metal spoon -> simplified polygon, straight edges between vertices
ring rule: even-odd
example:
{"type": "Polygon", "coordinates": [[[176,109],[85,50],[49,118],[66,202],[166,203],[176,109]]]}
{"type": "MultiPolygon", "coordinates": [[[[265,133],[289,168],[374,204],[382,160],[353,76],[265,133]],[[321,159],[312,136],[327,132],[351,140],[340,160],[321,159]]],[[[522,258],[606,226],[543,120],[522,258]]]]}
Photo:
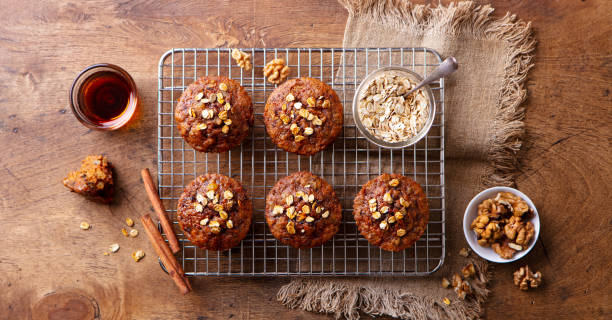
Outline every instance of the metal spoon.
{"type": "Polygon", "coordinates": [[[457,60],[453,57],[449,57],[443,61],[428,77],[421,81],[418,85],[408,92],[404,94],[404,98],[408,98],[408,96],[423,86],[435,81],[440,78],[447,76],[451,74],[458,69],[458,64],[457,60]]]}

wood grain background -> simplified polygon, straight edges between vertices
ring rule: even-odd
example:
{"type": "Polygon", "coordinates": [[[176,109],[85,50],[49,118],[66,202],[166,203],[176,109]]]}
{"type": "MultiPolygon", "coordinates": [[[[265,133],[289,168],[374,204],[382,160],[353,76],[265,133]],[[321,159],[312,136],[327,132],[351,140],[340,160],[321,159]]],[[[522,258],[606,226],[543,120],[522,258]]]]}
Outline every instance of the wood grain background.
{"type": "MultiPolygon", "coordinates": [[[[288,319],[323,318],[327,316],[287,309],[275,301],[276,291],[287,279],[240,279],[214,278],[193,280],[196,292],[183,297],[163,273],[145,236],[127,240],[120,232],[125,218],[151,211],[138,174],[142,167],[156,168],[156,89],[157,65],[160,54],[173,47],[252,46],[282,47],[341,46],[347,12],[335,1],[85,1],[4,1],[0,11],[0,164],[0,284],[0,319],[38,318],[49,314],[65,319],[79,319],[83,314],[104,319],[207,319],[228,318],[251,319],[269,318],[288,319]],[[137,118],[126,128],[113,132],[90,131],[75,120],[68,107],[68,90],[75,75],[86,66],[101,61],[120,65],[132,74],[140,90],[140,106],[137,118]],[[90,153],[106,153],[117,167],[118,199],[111,205],[97,205],[68,192],[59,182],[68,171],[77,167],[81,158],[90,153]],[[139,247],[149,255],[136,265],[128,255],[139,247]],[[109,244],[119,242],[121,251],[109,257],[101,255],[109,244]],[[94,227],[86,232],[78,229],[80,221],[89,221],[94,227]]],[[[526,124],[528,136],[523,150],[518,187],[532,198],[539,209],[542,220],[541,241],[523,262],[497,266],[491,296],[486,305],[486,319],[515,318],[603,319],[612,317],[611,255],[608,245],[612,228],[610,189],[612,158],[611,145],[612,99],[612,2],[607,0],[521,1],[491,0],[498,16],[510,11],[533,23],[538,41],[535,67],[529,75],[526,124]],[[512,285],[512,271],[525,262],[544,273],[544,287],[525,293],[512,285]]]]}

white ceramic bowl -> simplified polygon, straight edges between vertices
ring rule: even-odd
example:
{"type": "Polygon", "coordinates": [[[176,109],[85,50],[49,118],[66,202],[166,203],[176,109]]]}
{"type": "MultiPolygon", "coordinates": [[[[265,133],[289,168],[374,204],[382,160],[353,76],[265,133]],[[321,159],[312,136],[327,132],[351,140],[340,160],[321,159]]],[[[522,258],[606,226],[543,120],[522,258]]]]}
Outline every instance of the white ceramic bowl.
{"type": "Polygon", "coordinates": [[[472,199],[465,210],[463,222],[463,228],[465,237],[472,250],[481,257],[492,262],[503,263],[513,262],[525,256],[534,246],[539,236],[540,230],[540,224],[539,215],[535,206],[531,200],[523,193],[513,188],[507,187],[492,187],[481,192],[472,199]],[[501,257],[490,247],[484,247],[478,244],[476,234],[470,227],[471,223],[478,216],[478,205],[483,201],[489,198],[494,198],[498,192],[510,192],[522,198],[528,205],[533,212],[533,217],[529,220],[534,225],[535,233],[534,237],[529,245],[529,247],[524,250],[516,252],[514,256],[510,259],[505,259],[501,257]]]}

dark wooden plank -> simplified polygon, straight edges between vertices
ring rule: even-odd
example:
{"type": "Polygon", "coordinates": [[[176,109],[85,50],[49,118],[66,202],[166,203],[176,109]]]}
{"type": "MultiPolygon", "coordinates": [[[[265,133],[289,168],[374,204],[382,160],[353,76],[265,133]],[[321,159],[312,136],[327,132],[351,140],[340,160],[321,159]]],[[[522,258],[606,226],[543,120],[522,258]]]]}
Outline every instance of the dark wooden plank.
{"type": "MultiPolygon", "coordinates": [[[[126,318],[166,319],[171,318],[267,318],[273,315],[279,319],[312,318],[311,313],[286,309],[275,301],[276,291],[287,279],[200,279],[192,282],[196,292],[183,298],[168,277],[164,276],[145,237],[126,239],[120,232],[125,217],[152,211],[140,182],[139,170],[144,167],[156,168],[156,91],[157,63],[161,53],[172,47],[243,46],[341,46],[347,13],[336,1],[283,1],[233,1],[171,2],[137,1],[118,3],[107,1],[68,2],[4,1],[0,16],[0,143],[4,147],[0,157],[0,232],[5,236],[0,251],[0,318],[23,318],[45,311],[37,302],[47,293],[68,291],[74,296],[84,295],[95,299],[103,319],[126,318]],[[141,102],[138,117],[127,128],[114,132],[91,131],[80,125],[70,113],[67,98],[72,79],[84,67],[95,62],[113,62],[130,71],[139,87],[141,102]],[[59,182],[65,173],[75,167],[86,154],[104,152],[116,164],[119,190],[117,201],[111,205],[96,204],[69,193],[59,182]],[[136,265],[128,255],[141,247],[149,255],[136,265]],[[114,256],[102,256],[102,252],[114,241],[123,247],[114,256]],[[77,227],[84,219],[93,225],[92,230],[82,231],[77,227]]],[[[526,125],[528,129],[518,186],[538,204],[543,222],[541,241],[525,261],[508,265],[497,265],[492,297],[487,303],[487,318],[606,318],[611,316],[610,253],[607,244],[612,224],[609,214],[610,172],[612,49],[612,5],[609,1],[491,1],[499,16],[508,10],[532,22],[538,39],[536,66],[529,75],[526,125]],[[512,271],[525,262],[544,273],[545,285],[534,292],[522,293],[511,284],[512,271]]]]}

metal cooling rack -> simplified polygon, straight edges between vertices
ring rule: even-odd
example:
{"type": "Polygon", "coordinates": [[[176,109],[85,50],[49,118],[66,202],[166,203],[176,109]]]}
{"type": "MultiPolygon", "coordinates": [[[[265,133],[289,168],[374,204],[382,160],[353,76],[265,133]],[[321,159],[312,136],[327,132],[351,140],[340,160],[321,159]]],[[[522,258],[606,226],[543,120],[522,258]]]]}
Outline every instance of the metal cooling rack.
{"type": "Polygon", "coordinates": [[[445,253],[444,144],[444,80],[436,81],[432,86],[437,106],[435,121],[428,135],[417,144],[405,149],[392,151],[372,145],[358,133],[351,116],[351,105],[354,93],[364,76],[382,66],[405,66],[424,76],[440,63],[440,57],[435,51],[425,48],[413,48],[299,49],[295,48],[241,49],[252,56],[253,70],[246,72],[239,68],[231,58],[231,49],[171,49],[162,55],[159,63],[158,96],[158,174],[160,196],[174,225],[182,249],[177,256],[187,275],[274,276],[301,275],[404,275],[421,276],[433,273],[442,265],[445,253]],[[262,116],[265,101],[275,86],[267,83],[262,75],[262,68],[270,60],[277,57],[285,59],[291,68],[290,78],[306,76],[320,79],[333,87],[343,101],[345,122],[344,130],[332,146],[315,155],[308,157],[288,153],[276,147],[266,134],[262,116]],[[173,113],[176,102],[184,89],[198,77],[215,74],[228,76],[239,81],[252,97],[255,111],[255,122],[251,135],[241,146],[222,154],[209,154],[197,152],[184,142],[175,126],[173,113]],[[250,233],[237,247],[225,252],[206,251],[193,246],[182,233],[175,218],[177,202],[185,186],[197,176],[207,172],[217,172],[233,177],[242,182],[254,204],[254,217],[250,233]],[[308,170],[322,177],[332,185],[343,206],[343,222],[338,233],[321,247],[298,250],[277,242],[268,229],[264,218],[265,196],[277,180],[299,170],[308,170]],[[414,246],[398,253],[387,252],[369,244],[359,233],[352,215],[353,198],[364,183],[384,172],[402,173],[422,184],[427,195],[430,207],[430,219],[426,232],[414,246]]]}

